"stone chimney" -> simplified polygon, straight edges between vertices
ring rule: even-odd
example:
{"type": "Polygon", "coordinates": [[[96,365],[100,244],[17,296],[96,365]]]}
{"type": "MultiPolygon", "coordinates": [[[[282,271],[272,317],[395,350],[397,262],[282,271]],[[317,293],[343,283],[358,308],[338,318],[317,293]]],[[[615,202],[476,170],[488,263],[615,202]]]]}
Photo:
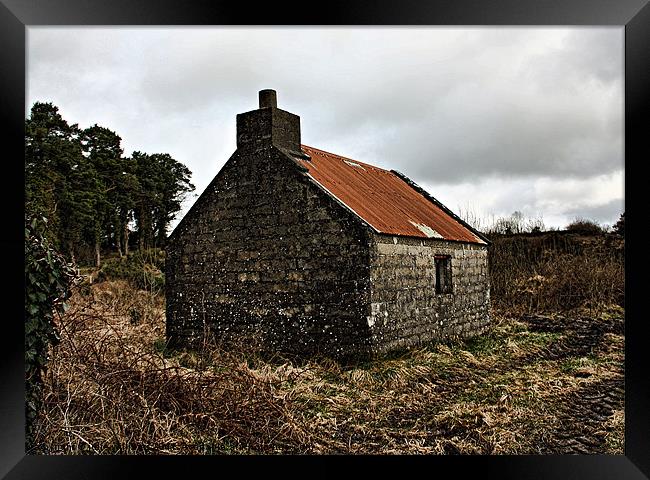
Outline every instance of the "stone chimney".
{"type": "Polygon", "coordinates": [[[237,115],[237,148],[244,150],[255,150],[272,145],[303,157],[300,146],[301,142],[300,129],[300,117],[296,115],[277,108],[277,95],[275,90],[266,89],[259,92],[259,109],[237,115]]]}

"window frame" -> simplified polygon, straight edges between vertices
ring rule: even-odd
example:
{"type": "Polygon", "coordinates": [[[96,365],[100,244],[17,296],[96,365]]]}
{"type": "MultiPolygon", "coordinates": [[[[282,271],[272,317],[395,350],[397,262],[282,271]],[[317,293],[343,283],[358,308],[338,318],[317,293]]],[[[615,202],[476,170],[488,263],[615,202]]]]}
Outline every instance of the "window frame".
{"type": "Polygon", "coordinates": [[[453,294],[452,265],[452,259],[451,255],[434,255],[435,279],[435,294],[453,294]]]}

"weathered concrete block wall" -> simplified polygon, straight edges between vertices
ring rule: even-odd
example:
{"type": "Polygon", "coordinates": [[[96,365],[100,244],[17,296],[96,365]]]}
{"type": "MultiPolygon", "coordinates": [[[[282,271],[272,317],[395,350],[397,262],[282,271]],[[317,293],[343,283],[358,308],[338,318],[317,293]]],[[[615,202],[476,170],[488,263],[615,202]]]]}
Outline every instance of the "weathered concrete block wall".
{"type": "Polygon", "coordinates": [[[371,242],[371,312],[367,320],[372,332],[373,350],[377,352],[418,345],[430,341],[472,336],[482,332],[489,323],[489,289],[487,246],[430,239],[419,239],[373,234],[371,242]],[[452,278],[452,293],[437,295],[435,287],[436,276],[434,255],[447,255],[451,256],[452,278]]]}
{"type": "Polygon", "coordinates": [[[274,147],[257,145],[254,149],[239,149],[230,159],[170,238],[166,268],[167,334],[172,345],[195,345],[202,337],[206,329],[220,337],[253,332],[273,349],[303,354],[311,354],[323,351],[333,356],[345,356],[351,352],[362,353],[369,348],[370,333],[367,322],[369,303],[369,233],[353,218],[306,178],[295,162],[274,147]]]}

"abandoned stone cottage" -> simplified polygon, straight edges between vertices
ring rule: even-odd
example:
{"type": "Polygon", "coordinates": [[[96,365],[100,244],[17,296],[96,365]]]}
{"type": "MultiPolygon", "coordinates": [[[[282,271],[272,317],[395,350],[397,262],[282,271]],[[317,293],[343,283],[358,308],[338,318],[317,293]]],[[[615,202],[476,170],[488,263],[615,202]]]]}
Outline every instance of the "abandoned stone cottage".
{"type": "Polygon", "coordinates": [[[300,117],[278,108],[275,90],[261,90],[258,109],[237,115],[237,149],[172,233],[168,242],[166,268],[167,334],[170,344],[192,346],[208,332],[220,338],[253,334],[269,348],[303,355],[322,354],[336,358],[361,357],[435,340],[479,334],[489,323],[488,240],[402,174],[300,144],[300,117]]]}

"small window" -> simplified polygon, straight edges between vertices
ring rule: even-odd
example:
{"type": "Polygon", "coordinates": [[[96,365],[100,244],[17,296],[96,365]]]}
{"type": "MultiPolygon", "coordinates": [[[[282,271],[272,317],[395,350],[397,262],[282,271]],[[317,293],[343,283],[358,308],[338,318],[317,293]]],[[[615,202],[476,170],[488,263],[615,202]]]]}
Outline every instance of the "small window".
{"type": "Polygon", "coordinates": [[[451,256],[437,256],[435,258],[435,272],[436,276],[435,283],[435,291],[439,294],[447,294],[452,293],[451,262],[451,256]]]}

